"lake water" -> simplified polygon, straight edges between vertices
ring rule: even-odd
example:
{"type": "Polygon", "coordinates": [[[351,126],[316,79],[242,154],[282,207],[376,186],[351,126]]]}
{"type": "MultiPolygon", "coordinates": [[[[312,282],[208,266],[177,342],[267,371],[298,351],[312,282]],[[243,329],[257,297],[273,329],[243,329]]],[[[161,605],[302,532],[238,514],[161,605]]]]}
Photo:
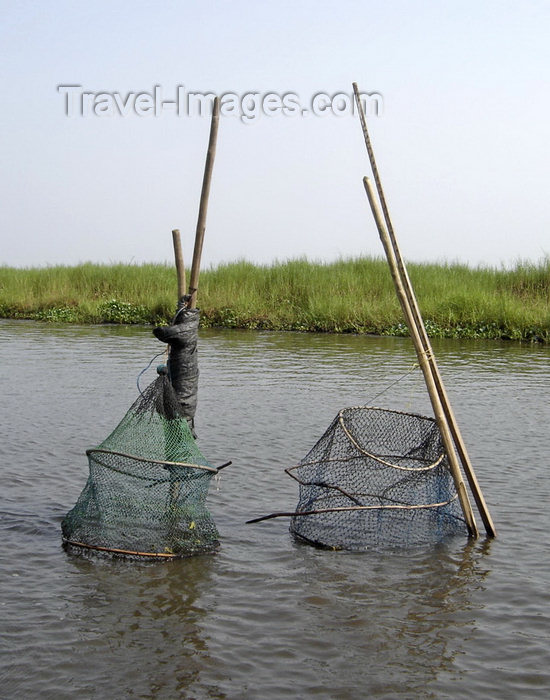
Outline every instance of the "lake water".
{"type": "MultiPolygon", "coordinates": [[[[60,521],[76,500],[88,476],[85,448],[98,444],[115,427],[137,395],[136,376],[163,347],[147,328],[54,326],[0,320],[1,462],[0,533],[0,698],[226,698],[230,699],[331,698],[547,698],[550,691],[550,578],[549,505],[550,348],[509,343],[436,341],[434,348],[449,395],[498,532],[497,540],[455,538],[443,544],[409,550],[350,554],[316,549],[291,539],[286,518],[245,526],[246,519],[297,506],[297,484],[282,471],[306,454],[342,407],[369,404],[432,415],[428,399],[409,339],[213,330],[201,332],[199,407],[196,420],[200,448],[213,464],[234,461],[211,486],[208,503],[222,537],[218,554],[168,562],[147,563],[67,554],[61,547],[60,521]]],[[[141,381],[142,388],[154,379],[157,359],[141,381]]]]}

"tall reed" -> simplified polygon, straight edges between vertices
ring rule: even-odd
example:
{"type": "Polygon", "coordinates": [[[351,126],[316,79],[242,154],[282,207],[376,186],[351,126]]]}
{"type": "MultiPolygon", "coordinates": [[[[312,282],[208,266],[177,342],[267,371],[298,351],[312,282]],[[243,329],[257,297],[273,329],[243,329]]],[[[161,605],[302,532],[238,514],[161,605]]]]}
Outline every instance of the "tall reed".
{"type": "MultiPolygon", "coordinates": [[[[230,327],[403,335],[407,333],[385,261],[371,258],[357,258],[328,263],[319,263],[301,259],[257,265],[242,260],[205,270],[201,273],[198,298],[202,314],[202,324],[230,327]]],[[[80,323],[164,323],[169,321],[174,311],[177,289],[176,275],[172,266],[159,264],[129,265],[123,264],[101,265],[87,263],[72,267],[61,266],[21,269],[0,267],[0,316],[80,323]]],[[[458,263],[428,264],[408,264],[408,270],[430,335],[444,337],[476,337],[550,341],[550,259],[546,258],[537,263],[520,261],[511,269],[483,267],[472,268],[458,263]]]]}

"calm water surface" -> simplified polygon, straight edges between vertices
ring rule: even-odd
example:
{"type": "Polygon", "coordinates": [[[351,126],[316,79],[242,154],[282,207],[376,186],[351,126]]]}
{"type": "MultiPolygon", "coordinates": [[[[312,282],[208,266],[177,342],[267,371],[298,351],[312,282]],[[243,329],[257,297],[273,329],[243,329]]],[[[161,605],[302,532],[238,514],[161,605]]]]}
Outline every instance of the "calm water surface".
{"type": "MultiPolygon", "coordinates": [[[[407,551],[352,554],[323,551],[292,541],[285,518],[246,526],[249,517],[296,507],[298,486],[282,471],[305,455],[342,407],[367,404],[432,414],[409,339],[221,331],[200,333],[201,378],[197,422],[200,448],[213,463],[234,462],[211,487],[209,504],[222,538],[218,554],[165,563],[143,563],[68,555],[61,548],[60,521],[76,500],[87,478],[86,448],[97,444],[113,429],[137,395],[136,376],[162,347],[147,328],[61,327],[0,320],[1,459],[0,548],[0,698],[341,698],[545,698],[550,696],[550,585],[549,500],[550,348],[483,342],[435,342],[434,347],[446,385],[499,535],[495,541],[455,539],[443,545],[407,551]]],[[[143,375],[143,387],[154,379],[154,369],[143,375]]]]}

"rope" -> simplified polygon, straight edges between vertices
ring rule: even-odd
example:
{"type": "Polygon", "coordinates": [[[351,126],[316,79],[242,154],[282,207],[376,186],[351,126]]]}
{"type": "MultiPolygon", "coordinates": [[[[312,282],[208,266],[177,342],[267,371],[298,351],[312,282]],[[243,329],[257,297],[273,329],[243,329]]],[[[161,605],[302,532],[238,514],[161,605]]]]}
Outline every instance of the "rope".
{"type": "Polygon", "coordinates": [[[371,403],[380,396],[407,377],[409,375],[416,370],[420,368],[420,365],[417,363],[413,363],[412,367],[403,375],[392,382],[384,389],[367,400],[366,403],[369,404],[371,403]]]}
{"type": "MultiPolygon", "coordinates": [[[[178,318],[182,311],[187,310],[189,302],[191,298],[191,294],[185,294],[178,300],[177,309],[171,323],[172,326],[178,324],[178,318]]],[[[191,291],[197,291],[196,289],[191,291]]]]}
{"type": "Polygon", "coordinates": [[[153,357],[145,368],[138,374],[136,382],[138,391],[142,397],[142,398],[146,398],[141,390],[139,382],[141,377],[151,366],[155,359],[165,354],[167,350],[163,350],[163,351],[157,354],[153,357]]]}

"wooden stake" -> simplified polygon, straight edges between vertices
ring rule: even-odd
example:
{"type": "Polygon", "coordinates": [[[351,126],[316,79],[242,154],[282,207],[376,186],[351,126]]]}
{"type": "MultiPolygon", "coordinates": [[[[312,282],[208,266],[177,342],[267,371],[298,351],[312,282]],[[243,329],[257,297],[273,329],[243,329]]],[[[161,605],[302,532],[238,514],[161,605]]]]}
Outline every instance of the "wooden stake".
{"type": "Polygon", "coordinates": [[[451,435],[447,421],[428,361],[428,356],[422,344],[415,319],[402,281],[390,238],[384,224],[372,185],[366,176],[363,181],[372,211],[386,255],[396,290],[413,342],[421,369],[423,373],[435,416],[449,461],[450,468],[469,533],[473,537],[477,537],[478,532],[474,516],[458,463],[451,435]]]}
{"type": "Polygon", "coordinates": [[[176,269],[177,273],[178,293],[178,302],[180,302],[186,291],[186,278],[182,250],[180,233],[179,229],[174,229],[172,232],[176,269]]]}
{"type": "MultiPolygon", "coordinates": [[[[174,317],[174,322],[177,318],[178,314],[184,303],[183,301],[186,291],[186,277],[183,256],[180,233],[179,229],[174,229],[172,232],[175,261],[177,276],[177,281],[178,291],[176,313],[174,317]]],[[[174,514],[176,504],[181,490],[181,480],[175,480],[170,482],[169,491],[169,497],[168,514],[174,514]]],[[[168,354],[170,355],[171,347],[169,344],[167,347],[168,354]]],[[[169,475],[173,476],[171,470],[169,475]]],[[[165,440],[166,445],[169,443],[165,440]]]]}
{"type": "Polygon", "coordinates": [[[191,309],[196,307],[196,303],[200,265],[205,229],[209,195],[213,167],[216,149],[217,136],[219,120],[219,99],[217,96],[214,101],[212,115],[209,142],[205,166],[201,195],[198,219],[197,223],[189,290],[190,299],[187,307],[191,309]]]}
{"type": "Polygon", "coordinates": [[[399,247],[395,234],[386,202],[367,127],[365,115],[360,100],[357,84],[353,82],[353,88],[365,142],[380,202],[387,228],[387,232],[391,243],[401,279],[412,313],[414,322],[418,331],[423,348],[428,358],[429,365],[438,394],[465,473],[487,534],[490,538],[496,536],[496,530],[478,482],[440,374],[439,370],[411,283],[399,247]]]}

